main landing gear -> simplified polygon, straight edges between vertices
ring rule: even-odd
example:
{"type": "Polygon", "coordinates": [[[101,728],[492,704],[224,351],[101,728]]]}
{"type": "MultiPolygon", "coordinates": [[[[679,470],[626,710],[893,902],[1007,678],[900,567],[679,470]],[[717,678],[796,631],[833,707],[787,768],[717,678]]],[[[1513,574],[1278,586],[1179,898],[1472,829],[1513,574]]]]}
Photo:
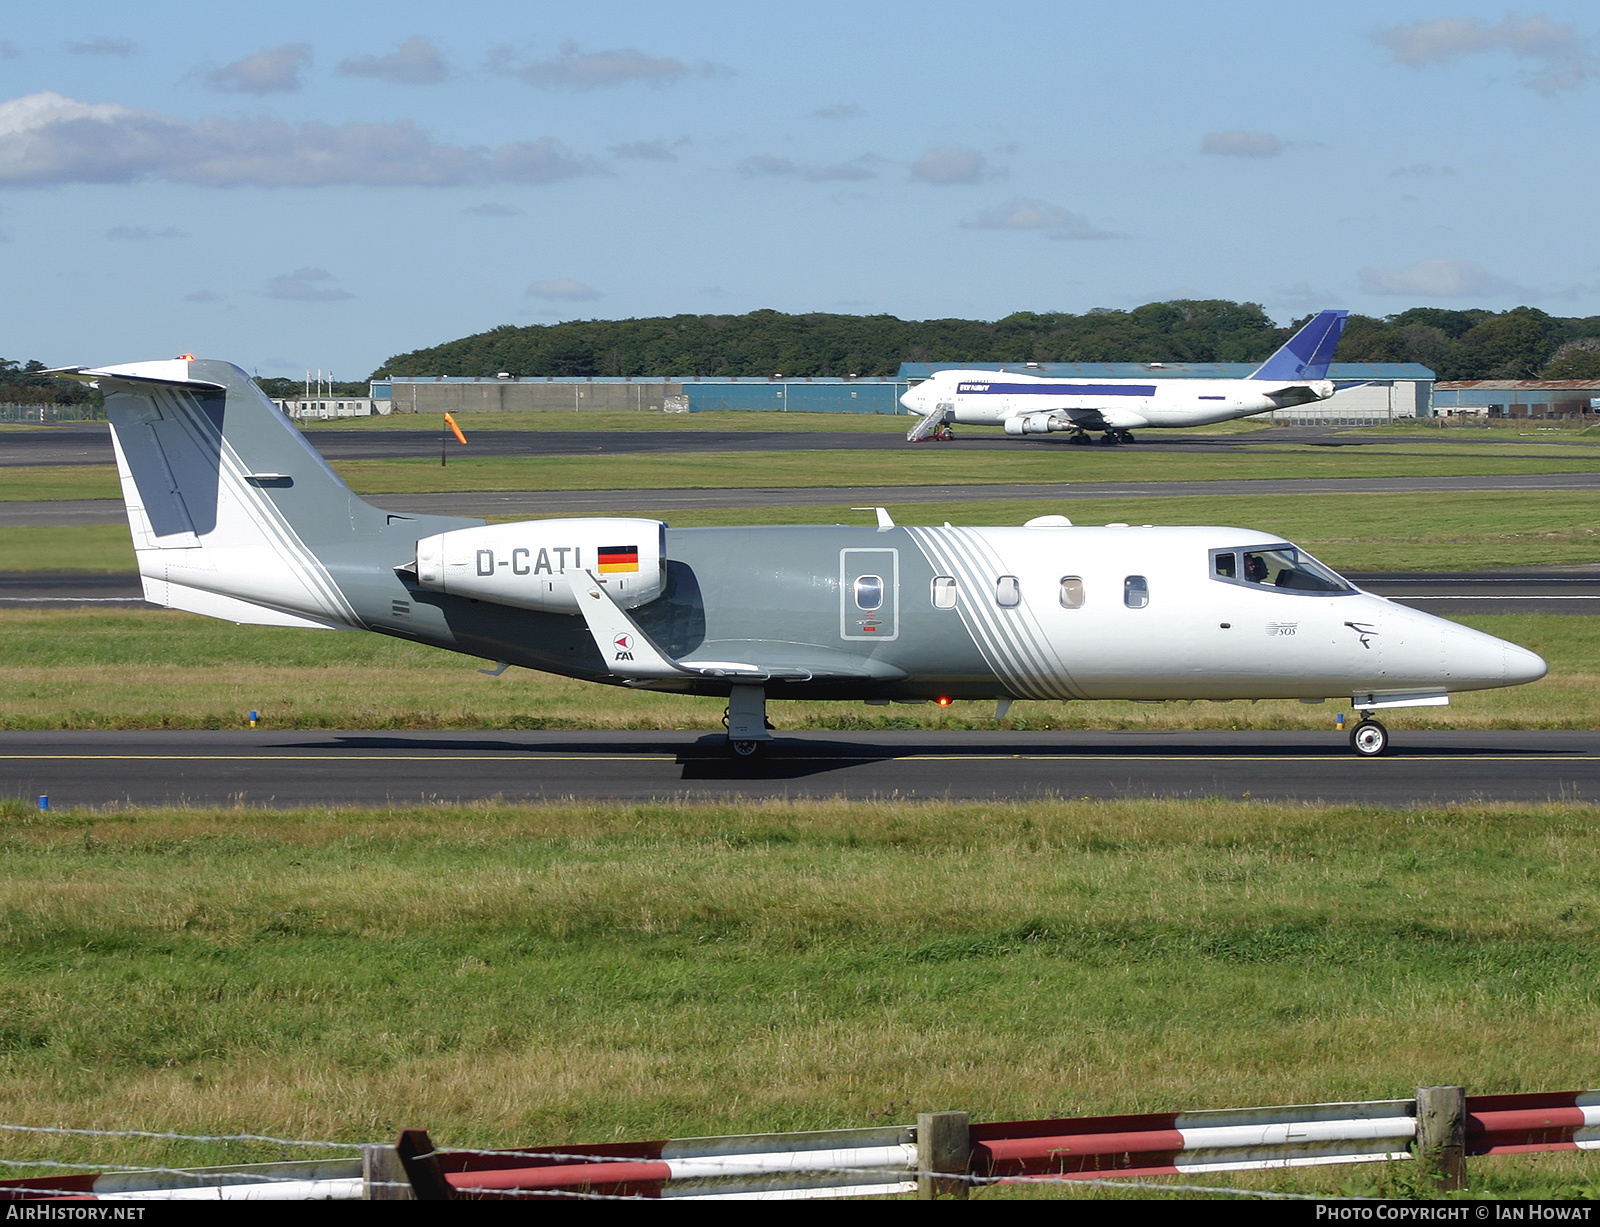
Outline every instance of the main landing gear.
{"type": "Polygon", "coordinates": [[[1131,431],[1124,429],[1112,429],[1104,432],[1100,441],[1102,446],[1116,446],[1122,444],[1133,444],[1137,442],[1131,431]]]}
{"type": "Polygon", "coordinates": [[[772,740],[772,725],[767,721],[765,709],[766,701],[764,687],[760,685],[735,685],[730,688],[729,704],[724,720],[727,731],[726,749],[732,758],[751,759],[760,756],[772,740]]]}
{"type": "Polygon", "coordinates": [[[1352,751],[1360,757],[1377,757],[1386,754],[1389,746],[1389,735],[1385,726],[1367,713],[1362,713],[1362,718],[1349,733],[1349,740],[1352,751]]]}

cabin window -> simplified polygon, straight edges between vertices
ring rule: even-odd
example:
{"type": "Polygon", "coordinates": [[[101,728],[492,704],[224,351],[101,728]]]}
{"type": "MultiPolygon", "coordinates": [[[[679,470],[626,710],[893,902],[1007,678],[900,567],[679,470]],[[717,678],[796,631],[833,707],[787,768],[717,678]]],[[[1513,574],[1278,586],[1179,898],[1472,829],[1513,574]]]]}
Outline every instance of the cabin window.
{"type": "Polygon", "coordinates": [[[1081,608],[1084,603],[1084,587],[1081,577],[1075,576],[1064,576],[1060,581],[1060,589],[1059,598],[1061,606],[1068,609],[1074,609],[1081,608]]]}
{"type": "Polygon", "coordinates": [[[957,580],[953,577],[939,576],[933,578],[931,589],[931,600],[934,608],[947,610],[955,608],[957,604],[957,580]]]}
{"type": "Polygon", "coordinates": [[[1020,582],[1018,577],[1009,575],[998,577],[996,582],[995,597],[997,605],[1007,608],[1016,607],[1021,603],[1020,582]]]}
{"type": "Polygon", "coordinates": [[[1214,575],[1220,578],[1231,579],[1237,578],[1237,555],[1232,552],[1220,552],[1214,555],[1214,575]]]}
{"type": "Polygon", "coordinates": [[[1147,606],[1149,599],[1147,579],[1141,575],[1133,575],[1125,577],[1124,586],[1124,603],[1129,608],[1143,608],[1147,606]]]}
{"type": "Polygon", "coordinates": [[[884,582],[881,577],[874,575],[865,575],[857,578],[854,584],[855,601],[859,609],[866,611],[876,610],[882,606],[884,594],[884,582]]]}

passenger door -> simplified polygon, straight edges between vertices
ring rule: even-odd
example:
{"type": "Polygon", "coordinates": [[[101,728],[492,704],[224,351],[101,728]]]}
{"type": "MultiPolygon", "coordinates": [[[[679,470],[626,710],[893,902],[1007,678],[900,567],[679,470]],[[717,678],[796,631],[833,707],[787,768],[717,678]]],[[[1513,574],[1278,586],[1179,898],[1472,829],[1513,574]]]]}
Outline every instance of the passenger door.
{"type": "Polygon", "coordinates": [[[842,550],[840,557],[840,635],[843,640],[880,641],[897,639],[898,633],[898,550],[890,548],[855,548],[842,550]]]}

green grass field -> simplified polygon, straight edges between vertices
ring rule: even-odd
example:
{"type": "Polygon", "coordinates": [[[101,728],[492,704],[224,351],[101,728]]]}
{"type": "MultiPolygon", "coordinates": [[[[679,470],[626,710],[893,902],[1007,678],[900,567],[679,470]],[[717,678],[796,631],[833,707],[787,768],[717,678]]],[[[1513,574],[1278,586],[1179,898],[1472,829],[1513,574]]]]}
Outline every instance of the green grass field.
{"type": "MultiPolygon", "coordinates": [[[[0,728],[239,728],[256,709],[268,728],[637,729],[721,729],[725,700],[608,688],[516,668],[495,679],[475,672],[485,662],[374,634],[246,627],[159,609],[74,609],[0,610],[0,728]]],[[[1082,703],[1018,702],[1003,723],[994,724],[992,703],[874,707],[858,703],[775,702],[769,714],[779,730],[822,730],[1015,728],[1020,729],[1331,729],[1337,703],[1317,708],[1293,702],[1161,704],[1103,701],[1082,703]]],[[[1385,720],[1394,728],[1600,728],[1600,618],[1531,615],[1470,618],[1461,621],[1536,650],[1550,662],[1551,675],[1533,685],[1456,696],[1449,707],[1398,710],[1385,720]]]]}
{"type": "MultiPolygon", "coordinates": [[[[362,1141],[425,1125],[443,1145],[503,1147],[867,1125],[950,1107],[997,1119],[1410,1096],[1416,1085],[1462,1084],[1475,1094],[1593,1086],[1600,1053],[1600,810],[1570,806],[1382,810],[1240,803],[1236,801],[1002,804],[802,803],[431,808],[400,810],[37,812],[20,803],[0,803],[0,1081],[6,1122],[362,1141]]],[[[278,1159],[283,1148],[9,1136],[7,1158],[172,1164],[278,1159]]],[[[1472,1160],[1474,1196],[1595,1196],[1595,1155],[1585,1152],[1472,1160]]],[[[1405,1194],[1405,1170],[1372,1166],[1182,1178],[1243,1187],[1405,1194]]],[[[1095,1190],[1046,1189],[1031,1196],[1104,1196],[1095,1190]]]]}
{"type": "MultiPolygon", "coordinates": [[[[1294,541],[1336,568],[1350,570],[1471,570],[1544,565],[1582,566],[1600,564],[1600,493],[1583,491],[1422,493],[1393,498],[1343,498],[1328,495],[1216,496],[1074,500],[1019,500],[892,504],[896,521],[905,524],[1017,525],[1034,516],[1065,513],[1080,525],[1113,522],[1228,525],[1253,528],[1294,541]]],[[[118,526],[8,528],[0,537],[0,571],[134,571],[135,565],[128,529],[118,526]]],[[[865,514],[846,506],[687,510],[651,508],[647,499],[636,506],[619,505],[617,513],[656,516],[680,527],[744,524],[866,523],[865,514]]]]}
{"type": "MultiPolygon", "coordinates": [[[[1003,452],[910,447],[904,452],[797,451],[761,453],[473,458],[462,449],[446,467],[425,459],[340,461],[334,466],[359,494],[453,491],[783,487],[1015,483],[1445,476],[1593,472],[1600,463],[1600,442],[1592,448],[1455,444],[1404,451],[1388,448],[1330,448],[1265,442],[1210,456],[1140,452],[1137,448],[1068,448],[1003,452]]],[[[120,497],[111,466],[19,466],[6,469],[0,501],[120,497]]]]}

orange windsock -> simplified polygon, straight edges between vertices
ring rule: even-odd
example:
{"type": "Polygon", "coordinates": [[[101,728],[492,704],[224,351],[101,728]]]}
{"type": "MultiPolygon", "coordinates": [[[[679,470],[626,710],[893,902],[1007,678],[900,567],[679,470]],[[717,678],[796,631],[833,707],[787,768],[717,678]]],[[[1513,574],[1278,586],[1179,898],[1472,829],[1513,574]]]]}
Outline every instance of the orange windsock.
{"type": "Polygon", "coordinates": [[[455,420],[451,414],[445,412],[444,417],[444,422],[449,428],[456,438],[461,444],[465,445],[467,441],[463,433],[455,420]]]}

